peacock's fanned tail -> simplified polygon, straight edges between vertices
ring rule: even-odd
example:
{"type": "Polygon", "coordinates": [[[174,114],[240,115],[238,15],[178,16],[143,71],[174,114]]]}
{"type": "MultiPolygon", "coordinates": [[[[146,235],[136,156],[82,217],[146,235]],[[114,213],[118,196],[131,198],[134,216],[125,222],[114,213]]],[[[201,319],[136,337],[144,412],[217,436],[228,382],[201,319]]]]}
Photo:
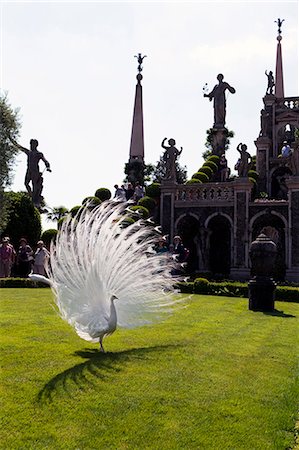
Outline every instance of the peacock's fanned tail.
{"type": "Polygon", "coordinates": [[[111,295],[116,297],[115,306],[117,314],[117,325],[125,327],[135,327],[158,320],[170,312],[176,304],[173,295],[175,280],[171,274],[173,260],[168,253],[159,254],[153,251],[158,235],[151,222],[140,219],[127,227],[127,217],[132,215],[128,204],[108,201],[91,210],[88,204],[79,211],[76,217],[69,217],[63,223],[55,242],[51,246],[51,254],[48,272],[60,314],[84,339],[96,341],[108,328],[111,295]]]}

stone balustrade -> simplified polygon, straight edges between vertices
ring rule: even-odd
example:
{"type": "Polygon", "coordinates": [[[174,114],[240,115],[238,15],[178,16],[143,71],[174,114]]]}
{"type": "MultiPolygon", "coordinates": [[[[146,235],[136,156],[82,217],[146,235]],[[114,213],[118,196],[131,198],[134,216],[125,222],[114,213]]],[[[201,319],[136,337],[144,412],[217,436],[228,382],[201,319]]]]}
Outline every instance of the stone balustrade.
{"type": "Polygon", "coordinates": [[[196,202],[200,201],[213,202],[233,202],[234,198],[234,190],[232,182],[225,183],[224,181],[220,183],[208,183],[189,185],[178,185],[176,191],[175,196],[175,200],[181,202],[196,202]]]}

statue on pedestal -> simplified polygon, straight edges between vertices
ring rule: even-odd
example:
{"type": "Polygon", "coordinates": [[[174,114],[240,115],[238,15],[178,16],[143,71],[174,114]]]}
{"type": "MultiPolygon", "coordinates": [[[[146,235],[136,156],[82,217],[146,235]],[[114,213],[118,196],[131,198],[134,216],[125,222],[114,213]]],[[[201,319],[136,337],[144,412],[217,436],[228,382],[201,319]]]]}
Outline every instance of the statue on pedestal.
{"type": "Polygon", "coordinates": [[[163,157],[166,167],[166,174],[165,179],[176,181],[176,169],[175,165],[176,161],[181,154],[183,149],[182,146],[180,150],[178,150],[175,146],[176,142],[172,138],[168,140],[169,147],[165,146],[165,142],[168,138],[164,138],[161,145],[165,150],[163,157]]]}
{"type": "Polygon", "coordinates": [[[266,93],[266,95],[268,94],[273,95],[273,89],[275,85],[273,73],[271,70],[268,74],[266,69],[265,74],[267,76],[268,82],[266,93]]]}
{"type": "Polygon", "coordinates": [[[209,94],[204,94],[204,97],[208,97],[211,102],[214,98],[214,123],[213,128],[224,128],[225,124],[226,112],[226,104],[225,91],[227,90],[232,93],[236,92],[234,88],[227,83],[223,81],[224,76],[222,74],[218,74],[217,79],[219,82],[213,89],[209,94]]]}
{"type": "Polygon", "coordinates": [[[25,177],[25,185],[28,192],[32,199],[34,205],[40,210],[42,198],[41,194],[43,187],[43,179],[42,174],[39,170],[39,161],[42,160],[45,164],[47,171],[51,172],[50,165],[42,153],[37,150],[38,142],[35,138],[30,140],[30,149],[24,148],[11,138],[10,139],[15,146],[26,154],[28,158],[27,161],[27,169],[25,177]],[[31,181],[32,186],[29,185],[31,181]]]}
{"type": "Polygon", "coordinates": [[[251,156],[247,151],[247,145],[241,143],[236,147],[240,154],[240,157],[235,167],[235,168],[238,172],[238,176],[241,177],[247,177],[249,169],[250,169],[251,156]]]}

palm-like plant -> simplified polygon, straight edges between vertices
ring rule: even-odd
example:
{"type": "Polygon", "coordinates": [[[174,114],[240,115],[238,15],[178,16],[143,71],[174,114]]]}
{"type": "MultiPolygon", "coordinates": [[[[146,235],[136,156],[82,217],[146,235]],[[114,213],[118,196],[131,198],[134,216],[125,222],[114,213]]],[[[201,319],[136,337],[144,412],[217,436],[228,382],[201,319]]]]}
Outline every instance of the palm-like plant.
{"type": "Polygon", "coordinates": [[[63,217],[65,217],[68,213],[69,212],[67,208],[63,206],[59,206],[57,207],[53,207],[48,209],[47,216],[46,216],[48,221],[57,222],[63,217]]]}

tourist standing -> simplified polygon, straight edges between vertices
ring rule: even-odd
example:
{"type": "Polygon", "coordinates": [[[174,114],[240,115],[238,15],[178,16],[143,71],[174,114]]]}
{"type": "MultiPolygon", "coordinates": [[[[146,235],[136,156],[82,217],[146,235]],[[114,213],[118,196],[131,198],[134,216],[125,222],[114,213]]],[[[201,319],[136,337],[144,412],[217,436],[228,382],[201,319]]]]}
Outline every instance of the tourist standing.
{"type": "Polygon", "coordinates": [[[15,252],[12,245],[9,244],[9,239],[6,237],[4,237],[1,244],[0,249],[0,278],[7,278],[11,276],[11,269],[14,262],[15,252]]]}
{"type": "Polygon", "coordinates": [[[131,199],[133,197],[134,193],[134,189],[131,183],[128,183],[126,191],[126,199],[127,201],[131,199]]]}
{"type": "Polygon", "coordinates": [[[41,240],[37,242],[37,249],[34,256],[34,263],[33,272],[41,275],[46,276],[45,267],[50,256],[50,255],[49,251],[45,248],[44,244],[45,243],[41,240]]]}
{"type": "Polygon", "coordinates": [[[144,197],[144,188],[137,182],[135,186],[134,195],[134,199],[136,203],[142,198],[144,197]]]}
{"type": "Polygon", "coordinates": [[[121,187],[120,187],[116,184],[114,185],[115,191],[114,198],[119,201],[126,201],[126,194],[125,190],[121,187]]]}
{"type": "Polygon", "coordinates": [[[19,276],[24,278],[28,277],[32,267],[33,257],[33,252],[32,248],[28,245],[27,241],[25,238],[21,238],[20,241],[20,246],[18,250],[17,256],[17,260],[18,272],[19,276]]]}

